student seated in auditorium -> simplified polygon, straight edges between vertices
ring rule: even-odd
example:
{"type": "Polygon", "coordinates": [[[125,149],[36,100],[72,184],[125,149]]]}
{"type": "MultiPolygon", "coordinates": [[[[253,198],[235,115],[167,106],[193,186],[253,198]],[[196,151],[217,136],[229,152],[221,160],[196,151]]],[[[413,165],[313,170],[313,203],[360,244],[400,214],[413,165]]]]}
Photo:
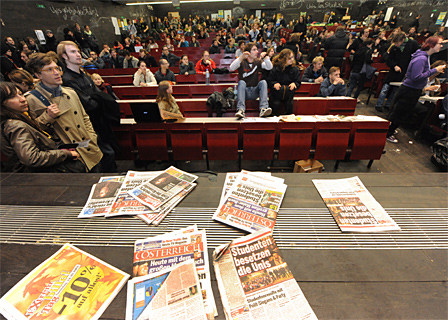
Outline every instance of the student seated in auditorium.
{"type": "Polygon", "coordinates": [[[113,49],[112,48],[110,56],[111,55],[109,62],[109,68],[123,68],[124,58],[123,56],[118,55],[117,51],[113,49]]]}
{"type": "Polygon", "coordinates": [[[137,68],[137,67],[139,60],[133,56],[132,56],[128,50],[124,50],[123,53],[124,55],[123,68],[137,68]]]}
{"type": "Polygon", "coordinates": [[[239,26],[235,29],[235,36],[236,40],[241,41],[241,40],[246,41],[247,39],[247,34],[248,34],[250,30],[245,26],[243,25],[243,21],[240,20],[239,22],[239,26]]]}
{"type": "Polygon", "coordinates": [[[124,50],[128,50],[130,52],[135,52],[135,48],[131,41],[131,40],[128,36],[126,39],[125,37],[124,44],[124,50]]]}
{"type": "Polygon", "coordinates": [[[1,103],[0,108],[1,134],[1,151],[9,159],[2,163],[8,171],[21,172],[72,172],[81,173],[86,172],[86,168],[84,164],[77,159],[81,157],[76,150],[64,148],[58,149],[57,144],[53,139],[58,138],[55,136],[51,136],[40,128],[38,123],[30,118],[28,114],[28,104],[26,99],[18,88],[13,83],[5,82],[0,82],[0,91],[1,103]]]}
{"type": "Polygon", "coordinates": [[[273,67],[269,75],[267,80],[269,87],[269,101],[274,115],[279,115],[279,111],[281,102],[285,103],[286,114],[293,114],[293,100],[296,90],[301,86],[300,77],[300,70],[296,65],[293,52],[289,49],[285,49],[272,60],[273,67]]]}
{"type": "Polygon", "coordinates": [[[228,44],[225,48],[225,53],[235,53],[237,49],[237,47],[235,45],[235,40],[234,38],[230,38],[228,42],[228,44]]]}
{"type": "MultiPolygon", "coordinates": [[[[62,70],[48,54],[36,53],[30,59],[27,64],[29,68],[37,77],[41,81],[36,85],[36,89],[26,96],[29,107],[30,116],[34,120],[50,134],[58,137],[65,144],[89,140],[87,148],[77,148],[81,160],[86,166],[88,171],[95,172],[99,172],[97,165],[99,164],[103,154],[97,144],[97,135],[87,114],[76,92],[72,88],[66,87],[62,87],[62,70]]],[[[79,49],[76,46],[77,52],[77,63],[81,64],[79,49]]],[[[70,60],[74,58],[70,52],[70,60]]]]}
{"type": "Polygon", "coordinates": [[[320,90],[317,96],[323,97],[334,96],[346,96],[346,88],[344,80],[340,76],[340,68],[335,66],[330,68],[329,72],[329,76],[321,83],[320,90]]]}
{"type": "Polygon", "coordinates": [[[201,47],[201,44],[197,41],[196,36],[193,35],[191,38],[191,40],[189,46],[192,47],[201,47]]]}
{"type": "Polygon", "coordinates": [[[240,40],[238,43],[238,47],[240,47],[236,50],[235,54],[235,58],[236,58],[240,57],[243,53],[244,52],[246,43],[245,40],[240,40]]]}
{"type": "Polygon", "coordinates": [[[34,89],[35,82],[33,77],[32,76],[28,71],[24,70],[13,70],[9,75],[10,81],[15,84],[18,89],[24,94],[34,89]]]}
{"type": "Polygon", "coordinates": [[[118,98],[114,92],[112,87],[109,83],[105,82],[101,76],[97,73],[93,73],[91,76],[92,79],[95,84],[99,90],[110,95],[114,100],[118,100],[118,98]]]}
{"type": "Polygon", "coordinates": [[[102,69],[105,67],[105,63],[102,58],[98,57],[97,53],[94,51],[90,51],[90,56],[84,64],[84,69],[102,69]]]}
{"type": "Polygon", "coordinates": [[[157,61],[156,60],[149,52],[144,49],[140,49],[139,54],[139,61],[143,61],[145,62],[147,67],[158,67],[157,61]]]}
{"type": "Polygon", "coordinates": [[[161,59],[160,58],[159,63],[160,68],[159,69],[154,75],[158,84],[162,81],[170,81],[174,84],[176,84],[176,81],[174,73],[170,70],[169,69],[169,64],[167,60],[165,59],[161,59]]]}
{"type": "Polygon", "coordinates": [[[179,66],[179,74],[181,75],[185,75],[196,74],[196,72],[194,64],[190,61],[189,60],[187,55],[182,55],[181,58],[179,66]]]}
{"type": "Polygon", "coordinates": [[[170,67],[173,67],[180,59],[181,58],[177,56],[170,52],[169,51],[168,47],[165,44],[162,49],[161,59],[164,59],[168,61],[170,67]]]}
{"type": "Polygon", "coordinates": [[[210,54],[219,54],[221,53],[221,49],[220,49],[218,40],[215,39],[209,49],[210,54]]]}
{"type": "Polygon", "coordinates": [[[323,65],[324,65],[324,58],[320,56],[313,58],[312,64],[309,65],[305,70],[302,78],[302,82],[318,83],[319,84],[323,82],[328,76],[328,73],[326,69],[323,65]]]}
{"type": "Polygon", "coordinates": [[[189,43],[187,40],[186,42],[185,35],[181,35],[180,39],[177,45],[178,48],[185,47],[189,47],[189,43]]]}
{"type": "Polygon", "coordinates": [[[162,81],[159,83],[158,94],[156,101],[161,111],[162,118],[166,119],[174,117],[175,118],[184,118],[177,103],[174,97],[172,96],[173,90],[172,86],[169,81],[162,81]]]}
{"type": "Polygon", "coordinates": [[[216,65],[214,61],[210,58],[210,54],[208,51],[204,51],[202,57],[202,59],[197,62],[195,68],[196,72],[199,74],[204,74],[208,69],[209,73],[213,73],[213,70],[216,69],[216,65]]]}
{"type": "Polygon", "coordinates": [[[268,70],[272,70],[272,64],[266,52],[262,52],[259,59],[258,56],[258,49],[256,43],[248,43],[246,46],[246,50],[241,57],[238,58],[233,61],[229,68],[231,72],[238,70],[239,75],[238,90],[237,99],[238,97],[236,117],[239,118],[245,118],[245,103],[246,99],[251,100],[259,98],[260,117],[265,117],[271,114],[272,110],[269,106],[267,97],[268,91],[267,81],[263,80],[259,81],[259,73],[263,69],[268,70]]]}
{"type": "Polygon", "coordinates": [[[165,41],[165,45],[163,45],[167,47],[169,51],[174,51],[174,46],[171,42],[171,40],[168,36],[165,41]]]}
{"type": "Polygon", "coordinates": [[[157,85],[157,81],[153,73],[146,67],[146,63],[143,61],[139,61],[138,68],[139,69],[135,72],[133,82],[134,86],[140,87],[153,86],[157,85]]]}

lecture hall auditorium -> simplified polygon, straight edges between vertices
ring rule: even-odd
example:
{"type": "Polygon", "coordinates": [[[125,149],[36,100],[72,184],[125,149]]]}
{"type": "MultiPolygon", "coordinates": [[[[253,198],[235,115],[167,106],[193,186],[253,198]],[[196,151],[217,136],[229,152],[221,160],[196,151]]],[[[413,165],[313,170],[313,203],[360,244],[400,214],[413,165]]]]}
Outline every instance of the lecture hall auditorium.
{"type": "MultiPolygon", "coordinates": [[[[86,73],[98,73],[114,92],[119,108],[119,123],[113,124],[113,133],[120,147],[116,157],[117,173],[28,173],[7,171],[3,165],[0,175],[0,251],[0,297],[39,264],[52,255],[65,243],[70,243],[131,275],[135,241],[179,229],[194,224],[207,232],[212,287],[218,311],[217,320],[226,320],[212,263],[213,249],[246,233],[213,220],[227,173],[243,170],[265,171],[283,179],[288,186],[273,234],[282,254],[318,319],[447,319],[448,242],[448,181],[445,167],[434,160],[432,147],[447,135],[443,98],[447,93],[446,70],[438,76],[439,91],[420,97],[416,111],[394,133],[398,143],[388,142],[389,109],[376,107],[385,83],[397,91],[403,82],[386,82],[392,67],[386,58],[391,45],[391,34],[396,27],[406,34],[406,42],[415,41],[419,48],[432,34],[447,39],[447,0],[342,0],[338,1],[308,0],[151,1],[121,0],[70,1],[66,0],[18,1],[4,0],[0,4],[2,44],[10,37],[18,50],[30,49],[28,37],[34,38],[41,52],[46,52],[50,43],[47,30],[58,42],[68,38],[79,23],[83,40],[94,39],[82,49],[86,73]],[[239,73],[228,71],[236,53],[225,53],[226,41],[234,35],[239,21],[245,26],[247,43],[254,23],[259,25],[257,41],[260,53],[266,49],[266,26],[272,24],[273,59],[284,48],[296,48],[301,78],[316,56],[331,57],[334,49],[326,49],[325,42],[342,25],[348,41],[339,64],[344,86],[349,87],[356,51],[350,50],[366,29],[373,42],[371,65],[376,69],[371,79],[365,81],[357,98],[343,96],[319,97],[320,83],[302,81],[293,98],[293,112],[300,121],[282,121],[273,116],[259,118],[259,100],[246,100],[246,119],[236,119],[236,101],[232,102],[221,117],[206,102],[212,94],[229,88],[237,89],[239,73]],[[156,227],[131,216],[109,218],[76,219],[88,198],[92,186],[103,176],[126,175],[127,170],[146,171],[164,170],[172,165],[199,176],[198,186],[156,227]],[[145,48],[150,38],[154,44],[147,51],[159,63],[166,40],[174,29],[172,53],[178,57],[186,54],[194,66],[210,48],[219,33],[226,35],[218,53],[209,54],[220,71],[207,78],[203,72],[181,76],[178,60],[170,69],[176,76],[172,94],[185,118],[174,122],[136,123],[131,107],[156,102],[158,86],[135,86],[133,80],[138,68],[113,68],[106,55],[104,69],[89,65],[90,50],[103,57],[103,44],[123,55],[121,47],[135,28],[130,56],[139,59],[140,39],[145,48]],[[402,229],[398,232],[370,233],[341,233],[313,184],[312,179],[342,179],[358,176],[373,196],[402,229]],[[181,29],[188,43],[192,35],[199,36],[199,22],[209,36],[198,40],[200,47],[177,46],[177,30],[181,29]],[[322,166],[321,170],[309,173],[297,172],[300,159],[322,166]],[[90,30],[85,37],[86,24],[90,30]],[[304,25],[298,19],[303,15],[304,25]]],[[[125,286],[104,312],[101,319],[125,319],[127,294],[125,286]]],[[[447,61],[448,43],[444,41],[437,59],[447,61]]],[[[147,67],[154,75],[160,67],[147,67]]],[[[285,106],[282,102],[279,112],[285,116],[285,106]]],[[[8,160],[2,152],[2,163],[8,160]]],[[[259,73],[260,81],[267,76],[259,73]]]]}

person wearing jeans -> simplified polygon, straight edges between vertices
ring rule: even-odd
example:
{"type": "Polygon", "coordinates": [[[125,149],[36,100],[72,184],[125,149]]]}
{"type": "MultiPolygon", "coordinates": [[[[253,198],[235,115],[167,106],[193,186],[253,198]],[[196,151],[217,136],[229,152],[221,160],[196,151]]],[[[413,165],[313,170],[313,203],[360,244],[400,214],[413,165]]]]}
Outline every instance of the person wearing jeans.
{"type": "Polygon", "coordinates": [[[229,68],[231,72],[238,70],[239,76],[237,102],[237,109],[236,118],[245,118],[245,101],[259,98],[260,117],[270,116],[272,110],[269,106],[267,98],[267,83],[265,80],[259,81],[259,73],[261,69],[270,70],[272,69],[272,64],[266,52],[262,52],[259,59],[258,56],[258,49],[256,43],[248,43],[245,48],[246,51],[239,57],[233,61],[229,68]]]}

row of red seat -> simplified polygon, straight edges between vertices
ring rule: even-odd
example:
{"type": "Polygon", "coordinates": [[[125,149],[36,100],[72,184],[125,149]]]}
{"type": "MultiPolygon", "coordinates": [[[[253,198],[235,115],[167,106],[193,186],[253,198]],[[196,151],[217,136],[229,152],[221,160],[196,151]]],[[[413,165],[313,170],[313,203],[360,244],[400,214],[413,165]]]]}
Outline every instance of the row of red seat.
{"type": "MultiPolygon", "coordinates": [[[[235,86],[236,82],[234,83],[225,83],[205,85],[206,84],[186,85],[177,85],[173,87],[173,94],[177,99],[186,98],[206,98],[216,91],[220,92],[224,89],[235,86]]],[[[120,100],[135,99],[155,99],[158,94],[158,86],[146,87],[122,86],[114,86],[113,90],[120,100]]],[[[296,96],[314,97],[319,92],[320,84],[312,83],[303,83],[296,92],[296,96]]]]}
{"type": "MultiPolygon", "coordinates": [[[[303,115],[341,115],[350,116],[354,115],[357,103],[357,99],[352,98],[338,97],[322,98],[324,97],[294,97],[294,104],[293,113],[303,115]]],[[[178,99],[176,100],[183,115],[188,118],[195,117],[212,117],[214,113],[206,104],[207,98],[201,98],[197,99],[178,99]]],[[[130,107],[130,103],[140,103],[155,102],[154,98],[147,100],[123,100],[119,101],[120,109],[122,118],[133,118],[132,112],[130,107]]],[[[250,117],[259,115],[259,100],[246,100],[246,116],[250,117]]],[[[224,117],[234,117],[236,110],[236,105],[233,105],[224,115],[224,117]]]]}
{"type": "Polygon", "coordinates": [[[316,160],[370,160],[369,167],[375,159],[380,159],[384,149],[389,122],[385,121],[327,122],[259,123],[244,122],[210,123],[205,122],[195,123],[186,123],[121,125],[115,129],[115,134],[122,148],[121,159],[135,159],[136,154],[140,160],[204,160],[204,153],[207,160],[239,160],[241,155],[243,160],[274,160],[274,155],[279,160],[289,160],[308,159],[312,154],[316,160]]]}

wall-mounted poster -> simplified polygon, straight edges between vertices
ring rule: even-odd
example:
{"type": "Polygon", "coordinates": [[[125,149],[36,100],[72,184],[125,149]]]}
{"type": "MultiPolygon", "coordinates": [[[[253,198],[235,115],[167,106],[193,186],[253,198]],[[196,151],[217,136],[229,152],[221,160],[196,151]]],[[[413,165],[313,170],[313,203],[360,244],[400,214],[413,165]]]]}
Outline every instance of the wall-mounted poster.
{"type": "Polygon", "coordinates": [[[220,18],[224,17],[224,10],[218,10],[218,17],[220,18]]]}
{"type": "Polygon", "coordinates": [[[212,19],[217,19],[218,18],[218,14],[211,14],[211,19],[214,20],[212,19]]]}
{"type": "Polygon", "coordinates": [[[392,17],[393,7],[389,7],[386,12],[386,14],[384,20],[385,22],[390,21],[391,15],[392,17]]]}
{"type": "Polygon", "coordinates": [[[448,12],[440,12],[440,13],[437,20],[435,24],[438,25],[442,25],[447,13],[448,12]]]}

